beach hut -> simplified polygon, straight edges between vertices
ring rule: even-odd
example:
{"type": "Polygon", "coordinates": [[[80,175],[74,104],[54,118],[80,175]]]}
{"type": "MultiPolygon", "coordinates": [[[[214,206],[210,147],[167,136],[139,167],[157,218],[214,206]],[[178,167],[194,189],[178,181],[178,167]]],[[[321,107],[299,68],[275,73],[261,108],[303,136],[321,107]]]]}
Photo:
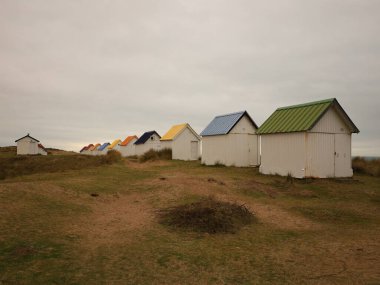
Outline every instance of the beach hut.
{"type": "Polygon", "coordinates": [[[181,124],[172,126],[169,130],[161,139],[161,149],[167,148],[172,149],[172,159],[185,160],[197,160],[199,156],[200,138],[198,134],[193,130],[189,124],[185,123],[186,124],[181,124]]]}
{"type": "Polygon", "coordinates": [[[97,155],[103,155],[107,154],[108,150],[108,146],[111,144],[107,142],[98,147],[97,151],[97,155]]]}
{"type": "Polygon", "coordinates": [[[90,149],[95,145],[92,144],[90,144],[86,147],[85,148],[82,152],[82,154],[86,155],[90,155],[91,154],[91,150],[90,149]]]}
{"type": "Polygon", "coordinates": [[[121,140],[119,139],[114,140],[108,147],[108,150],[114,150],[119,151],[119,145],[121,142],[121,140]]]}
{"type": "Polygon", "coordinates": [[[98,143],[96,144],[91,148],[90,149],[90,154],[94,156],[96,156],[98,153],[98,149],[101,145],[102,144],[98,143]]]}
{"type": "Polygon", "coordinates": [[[15,141],[17,144],[17,155],[37,155],[39,152],[38,143],[39,145],[39,140],[36,139],[30,136],[29,133],[27,135],[23,137],[18,139],[15,141]]]}
{"type": "Polygon", "coordinates": [[[48,152],[42,144],[38,144],[38,154],[41,155],[47,155],[48,153],[48,152]]]}
{"type": "Polygon", "coordinates": [[[202,141],[202,163],[208,165],[223,164],[221,165],[242,167],[255,166],[259,165],[259,158],[258,137],[256,133],[257,128],[256,124],[249,115],[247,111],[232,113],[215,117],[201,133],[202,141]]]}
{"type": "Polygon", "coordinates": [[[352,133],[359,133],[358,129],[335,98],[321,101],[279,108],[268,118],[258,130],[261,140],[261,159],[260,172],[264,174],[276,174],[284,176],[289,175],[298,178],[313,177],[317,178],[340,177],[351,177],[353,174],[351,163],[351,137],[352,133]]]}
{"type": "Polygon", "coordinates": [[[137,141],[138,137],[135,135],[131,136],[128,136],[124,141],[119,144],[119,150],[122,155],[122,156],[126,157],[135,155],[135,144],[133,144],[137,141]]]}
{"type": "Polygon", "coordinates": [[[145,132],[140,138],[136,140],[134,144],[135,146],[135,154],[137,155],[141,155],[148,151],[152,149],[157,151],[161,149],[161,145],[160,141],[161,137],[156,131],[148,131],[150,132],[145,132]]]}

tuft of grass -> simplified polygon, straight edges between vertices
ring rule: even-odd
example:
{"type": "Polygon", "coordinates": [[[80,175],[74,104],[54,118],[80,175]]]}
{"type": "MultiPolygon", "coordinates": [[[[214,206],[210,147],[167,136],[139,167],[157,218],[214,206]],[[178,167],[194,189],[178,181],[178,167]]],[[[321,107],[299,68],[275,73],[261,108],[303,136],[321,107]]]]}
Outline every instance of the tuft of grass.
{"type": "Polygon", "coordinates": [[[201,199],[200,201],[159,210],[158,213],[159,222],[164,225],[175,228],[180,228],[199,232],[212,234],[221,233],[235,233],[242,227],[251,223],[255,220],[255,216],[243,205],[240,205],[233,203],[218,201],[211,197],[201,199]]]}
{"type": "Polygon", "coordinates": [[[139,162],[153,161],[158,160],[171,160],[172,158],[172,150],[168,148],[164,148],[164,149],[157,151],[152,149],[148,151],[139,157],[139,162]]]}
{"type": "Polygon", "coordinates": [[[122,160],[122,156],[120,152],[115,150],[109,150],[105,156],[101,156],[101,162],[104,164],[111,164],[119,162],[122,160]]]}
{"type": "Polygon", "coordinates": [[[352,160],[352,167],[354,172],[356,173],[365,174],[373,176],[380,177],[380,159],[376,159],[368,161],[363,158],[359,157],[357,157],[352,160]]]}
{"type": "Polygon", "coordinates": [[[0,180],[7,178],[40,173],[51,173],[60,172],[68,170],[77,170],[85,168],[101,166],[107,164],[112,164],[121,160],[120,154],[111,152],[105,156],[70,155],[42,156],[24,156],[0,157],[0,180]]]}

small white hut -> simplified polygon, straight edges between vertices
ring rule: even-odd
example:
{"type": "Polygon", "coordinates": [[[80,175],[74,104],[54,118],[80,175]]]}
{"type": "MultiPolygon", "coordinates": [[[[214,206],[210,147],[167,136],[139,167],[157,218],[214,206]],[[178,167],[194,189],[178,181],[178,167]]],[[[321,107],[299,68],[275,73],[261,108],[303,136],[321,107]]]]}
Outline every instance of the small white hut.
{"type": "Polygon", "coordinates": [[[40,141],[30,136],[29,133],[27,135],[15,141],[17,144],[17,155],[35,155],[39,154],[39,149],[38,145],[40,141]]]}
{"type": "Polygon", "coordinates": [[[279,108],[267,119],[259,129],[258,132],[261,137],[261,161],[260,172],[264,174],[276,174],[284,176],[289,175],[298,178],[313,177],[317,178],[340,177],[351,177],[353,174],[351,163],[351,134],[360,132],[359,131],[335,98],[321,101],[279,108]]]}
{"type": "Polygon", "coordinates": [[[253,166],[257,166],[259,163],[259,159],[258,136],[256,135],[257,125],[252,119],[246,111],[223,115],[215,117],[201,133],[202,141],[202,163],[209,165],[214,165],[218,163],[228,166],[246,167],[253,166]]]}
{"type": "Polygon", "coordinates": [[[136,140],[134,144],[135,146],[135,154],[137,155],[141,155],[148,151],[152,149],[157,151],[161,149],[161,141],[160,143],[161,136],[155,131],[148,131],[150,132],[145,132],[140,138],[136,140]]]}
{"type": "Polygon", "coordinates": [[[161,149],[167,148],[172,149],[172,159],[185,160],[196,160],[199,158],[200,148],[200,138],[198,134],[193,130],[189,124],[185,123],[186,124],[174,125],[161,139],[161,149]]]}
{"type": "Polygon", "coordinates": [[[138,137],[135,135],[133,136],[128,136],[124,141],[119,144],[119,150],[122,155],[122,156],[126,157],[135,155],[135,144],[133,144],[137,141],[138,137]]]}
{"type": "Polygon", "coordinates": [[[47,155],[48,153],[48,152],[42,144],[38,144],[38,154],[41,155],[47,155]]]}

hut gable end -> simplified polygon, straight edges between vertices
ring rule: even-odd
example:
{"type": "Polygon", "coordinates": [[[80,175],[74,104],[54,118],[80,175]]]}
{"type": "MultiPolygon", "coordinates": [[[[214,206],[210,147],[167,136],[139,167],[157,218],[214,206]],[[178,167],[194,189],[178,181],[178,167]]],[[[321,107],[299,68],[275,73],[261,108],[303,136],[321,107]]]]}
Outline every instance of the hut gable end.
{"type": "Polygon", "coordinates": [[[240,134],[245,133],[254,134],[256,133],[256,129],[254,125],[253,125],[251,121],[247,116],[248,115],[244,115],[231,130],[229,133],[232,134],[240,134]]]}
{"type": "Polygon", "coordinates": [[[328,110],[321,118],[317,123],[310,131],[310,132],[317,133],[342,133],[347,134],[351,133],[350,127],[342,118],[339,114],[335,107],[331,106],[328,110]]]}

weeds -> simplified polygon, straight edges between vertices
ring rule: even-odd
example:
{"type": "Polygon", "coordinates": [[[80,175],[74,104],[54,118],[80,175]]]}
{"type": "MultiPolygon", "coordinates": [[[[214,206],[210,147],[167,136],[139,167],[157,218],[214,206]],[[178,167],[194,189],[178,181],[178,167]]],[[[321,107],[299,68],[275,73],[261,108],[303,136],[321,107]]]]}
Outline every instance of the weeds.
{"type": "Polygon", "coordinates": [[[139,162],[153,161],[158,160],[171,160],[172,158],[172,150],[168,148],[163,149],[158,151],[152,149],[148,151],[139,157],[139,162]]]}
{"type": "Polygon", "coordinates": [[[363,158],[359,157],[357,157],[352,160],[352,167],[354,172],[356,173],[365,174],[373,176],[380,177],[380,159],[376,159],[368,161],[363,158]]]}
{"type": "Polygon", "coordinates": [[[25,175],[40,173],[51,173],[69,170],[76,170],[91,167],[95,167],[114,163],[120,161],[121,157],[119,153],[109,152],[109,154],[102,156],[73,155],[47,156],[22,156],[0,157],[0,179],[25,175]]]}
{"type": "Polygon", "coordinates": [[[199,232],[212,234],[221,233],[236,233],[240,228],[253,222],[255,218],[254,216],[245,206],[227,202],[218,201],[213,198],[209,197],[193,203],[168,208],[158,211],[158,216],[160,223],[175,228],[181,228],[199,232]]]}

